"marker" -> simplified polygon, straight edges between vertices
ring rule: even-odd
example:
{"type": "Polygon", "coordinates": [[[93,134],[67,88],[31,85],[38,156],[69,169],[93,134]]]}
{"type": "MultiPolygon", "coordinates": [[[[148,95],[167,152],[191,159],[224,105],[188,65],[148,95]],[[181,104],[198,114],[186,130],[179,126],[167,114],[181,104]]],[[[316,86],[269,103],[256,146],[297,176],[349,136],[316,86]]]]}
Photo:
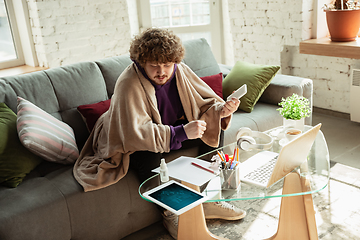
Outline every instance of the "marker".
{"type": "Polygon", "coordinates": [[[202,169],[210,172],[214,174],[216,174],[215,171],[212,170],[208,168],[202,166],[194,162],[191,162],[191,164],[198,167],[202,169]]]}

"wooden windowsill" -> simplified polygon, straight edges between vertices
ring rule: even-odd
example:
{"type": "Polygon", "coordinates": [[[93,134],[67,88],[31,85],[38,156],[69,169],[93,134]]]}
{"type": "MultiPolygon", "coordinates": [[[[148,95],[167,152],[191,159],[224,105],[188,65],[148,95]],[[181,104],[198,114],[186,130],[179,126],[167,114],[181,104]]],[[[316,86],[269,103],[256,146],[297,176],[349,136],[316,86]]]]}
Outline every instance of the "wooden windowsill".
{"type": "Polygon", "coordinates": [[[300,53],[305,54],[309,54],[334,57],[349,58],[360,59],[360,41],[359,37],[356,41],[346,42],[334,42],[330,40],[327,36],[326,38],[314,39],[307,40],[300,42],[299,49],[300,53]]]}
{"type": "Polygon", "coordinates": [[[18,75],[26,73],[34,72],[36,71],[45,70],[49,68],[41,67],[34,67],[27,65],[23,65],[21,66],[15,67],[3,69],[0,70],[0,77],[5,77],[9,76],[18,75]]]}

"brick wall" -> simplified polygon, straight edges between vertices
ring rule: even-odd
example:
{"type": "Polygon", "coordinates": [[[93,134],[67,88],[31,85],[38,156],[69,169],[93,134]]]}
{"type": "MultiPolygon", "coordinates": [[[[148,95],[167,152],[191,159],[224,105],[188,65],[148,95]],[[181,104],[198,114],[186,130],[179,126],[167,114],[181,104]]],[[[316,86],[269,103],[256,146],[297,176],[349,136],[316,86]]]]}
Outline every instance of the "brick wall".
{"type": "Polygon", "coordinates": [[[275,1],[253,0],[255,1],[245,0],[229,0],[229,11],[232,27],[232,32],[234,43],[235,59],[241,59],[245,61],[262,64],[281,64],[280,54],[283,50],[284,45],[295,45],[301,40],[302,28],[302,23],[301,14],[302,10],[301,1],[293,1],[293,4],[286,3],[286,0],[275,1]]]}
{"type": "Polygon", "coordinates": [[[131,36],[130,31],[129,19],[126,0],[104,0],[100,1],[96,0],[27,0],[29,10],[30,20],[36,50],[40,66],[51,67],[55,67],[77,62],[82,61],[95,60],[122,54],[127,53],[131,36]]]}
{"type": "Polygon", "coordinates": [[[308,78],[314,80],[314,106],[341,112],[349,113],[350,97],[350,71],[351,67],[360,67],[360,60],[341,58],[299,54],[299,42],[311,37],[314,0],[304,0],[300,1],[292,0],[228,0],[231,29],[233,40],[235,61],[240,60],[261,64],[277,64],[281,66],[281,73],[308,78]]]}

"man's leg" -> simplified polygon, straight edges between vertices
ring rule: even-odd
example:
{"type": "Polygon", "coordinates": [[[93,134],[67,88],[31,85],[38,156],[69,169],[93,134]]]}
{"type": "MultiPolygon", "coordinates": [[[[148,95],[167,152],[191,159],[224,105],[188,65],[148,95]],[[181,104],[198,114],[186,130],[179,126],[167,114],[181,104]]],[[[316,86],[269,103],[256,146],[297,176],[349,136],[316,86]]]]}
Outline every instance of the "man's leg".
{"type": "MultiPolygon", "coordinates": [[[[209,202],[203,203],[204,213],[206,219],[217,219],[234,220],[238,220],[243,218],[247,215],[245,211],[234,206],[227,202],[221,201],[219,202],[209,202]]],[[[218,149],[207,145],[200,139],[196,139],[194,140],[188,140],[184,141],[182,149],[190,148],[198,145],[199,150],[198,155],[202,155],[214,150],[218,149]]],[[[224,140],[224,133],[225,132],[221,131],[220,139],[218,148],[222,147],[224,140]]],[[[199,188],[201,192],[208,186],[205,184],[199,188]]],[[[211,159],[204,159],[209,161],[211,159]]]]}
{"type": "MultiPolygon", "coordinates": [[[[206,220],[207,219],[215,219],[234,220],[238,220],[243,218],[247,215],[245,211],[234,206],[227,202],[221,201],[219,202],[211,202],[203,203],[204,212],[206,220]]],[[[201,141],[201,143],[199,146],[199,155],[205,154],[208,152],[215,150],[216,148],[207,145],[201,141]]],[[[218,148],[222,147],[224,142],[224,131],[221,131],[220,139],[218,148]]],[[[201,189],[205,189],[207,184],[206,185],[201,187],[201,189]]],[[[211,159],[206,159],[209,160],[211,159]]]]}
{"type": "MultiPolygon", "coordinates": [[[[160,166],[162,155],[161,153],[156,153],[148,151],[138,151],[130,155],[130,168],[134,170],[136,173],[141,183],[150,177],[157,174],[151,171],[151,170],[160,166]]],[[[171,212],[163,208],[158,205],[156,205],[161,213],[163,217],[163,223],[165,227],[169,232],[171,236],[175,239],[177,239],[178,216],[171,212]]]]}
{"type": "Polygon", "coordinates": [[[160,166],[162,155],[161,153],[156,153],[148,151],[137,151],[130,155],[130,169],[136,170],[135,171],[141,183],[143,182],[150,177],[156,174],[157,173],[152,172],[152,170],[160,166]]]}

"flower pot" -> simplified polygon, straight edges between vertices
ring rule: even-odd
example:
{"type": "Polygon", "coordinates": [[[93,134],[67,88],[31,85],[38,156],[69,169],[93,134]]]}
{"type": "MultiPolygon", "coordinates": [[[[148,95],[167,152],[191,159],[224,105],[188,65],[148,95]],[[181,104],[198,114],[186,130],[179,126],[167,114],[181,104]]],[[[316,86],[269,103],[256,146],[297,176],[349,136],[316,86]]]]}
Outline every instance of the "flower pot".
{"type": "Polygon", "coordinates": [[[360,9],[352,10],[345,9],[347,10],[325,10],[328,28],[330,33],[330,37],[332,41],[343,42],[356,40],[357,35],[359,31],[360,25],[360,9]]]}
{"type": "Polygon", "coordinates": [[[298,129],[302,131],[304,131],[305,122],[305,118],[301,118],[300,120],[287,119],[283,118],[283,127],[286,129],[290,128],[294,128],[298,129]]]}

